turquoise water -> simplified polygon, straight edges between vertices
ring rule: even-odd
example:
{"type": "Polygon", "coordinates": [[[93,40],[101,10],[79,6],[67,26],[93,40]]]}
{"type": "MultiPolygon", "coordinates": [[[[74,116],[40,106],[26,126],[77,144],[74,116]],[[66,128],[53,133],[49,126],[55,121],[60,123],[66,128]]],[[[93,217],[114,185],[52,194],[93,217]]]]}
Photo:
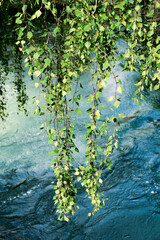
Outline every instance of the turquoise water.
{"type": "MultiPolygon", "coordinates": [[[[93,240],[160,240],[160,149],[160,98],[158,92],[145,92],[146,100],[140,108],[132,99],[135,89],[134,84],[138,79],[140,75],[133,73],[123,72],[120,63],[118,63],[115,70],[120,77],[123,83],[124,93],[121,99],[122,102],[118,111],[125,113],[125,118],[121,119],[120,131],[118,136],[119,142],[119,148],[113,152],[111,157],[113,164],[111,170],[105,169],[103,176],[102,192],[107,199],[106,204],[94,217],[88,217],[88,212],[92,209],[89,200],[85,198],[85,191],[79,185],[79,203],[80,208],[68,223],[57,221],[56,209],[52,200],[54,193],[53,189],[55,182],[53,171],[50,166],[52,158],[48,156],[51,146],[47,144],[48,140],[45,131],[38,128],[45,119],[30,114],[27,118],[21,112],[18,116],[14,96],[10,96],[9,93],[13,92],[12,84],[7,83],[9,116],[5,124],[1,125],[0,132],[0,239],[16,240],[20,239],[31,240],[93,240]]],[[[85,132],[84,124],[88,120],[88,116],[83,113],[87,109],[86,98],[84,97],[81,104],[82,113],[79,117],[73,116],[77,138],[76,143],[80,150],[80,154],[76,156],[78,162],[84,162],[85,143],[83,139],[85,132]]],[[[27,90],[30,97],[29,107],[30,113],[34,108],[32,101],[32,97],[37,94],[30,79],[26,76],[27,90]]],[[[91,87],[87,82],[90,73],[86,72],[80,78],[85,87],[79,90],[87,97],[91,91],[91,87]]],[[[115,90],[112,76],[102,96],[102,101],[105,103],[108,97],[115,90]]],[[[126,45],[124,41],[119,41],[119,51],[123,52],[126,45]]],[[[104,109],[103,116],[105,117],[106,113],[104,109]]],[[[113,127],[111,123],[110,130],[113,127]]]]}

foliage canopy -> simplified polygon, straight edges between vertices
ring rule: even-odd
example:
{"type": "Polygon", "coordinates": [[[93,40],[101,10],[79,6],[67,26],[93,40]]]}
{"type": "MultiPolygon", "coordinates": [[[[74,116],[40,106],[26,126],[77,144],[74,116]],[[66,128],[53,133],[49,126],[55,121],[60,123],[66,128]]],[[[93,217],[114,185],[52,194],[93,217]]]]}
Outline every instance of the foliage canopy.
{"type": "Polygon", "coordinates": [[[160,5],[159,1],[147,0],[72,0],[23,0],[11,1],[0,0],[0,29],[1,33],[0,40],[0,115],[3,121],[7,118],[5,91],[5,85],[9,71],[13,71],[15,75],[14,83],[17,96],[18,108],[27,111],[25,106],[28,99],[25,84],[23,80],[23,71],[24,65],[29,68],[28,73],[32,80],[36,77],[35,87],[40,89],[45,98],[45,104],[41,104],[39,98],[35,99],[36,108],[35,112],[39,115],[47,114],[47,121],[41,126],[46,128],[49,141],[53,146],[53,151],[49,154],[54,157],[52,163],[57,181],[55,192],[54,201],[58,208],[59,220],[69,220],[70,214],[74,214],[76,208],[77,180],[84,187],[94,207],[93,211],[89,215],[96,213],[104,202],[100,192],[103,169],[107,166],[110,170],[111,164],[110,155],[118,145],[116,134],[118,130],[118,117],[124,117],[123,113],[118,115],[116,111],[120,104],[120,100],[117,94],[123,92],[122,82],[116,74],[114,68],[116,61],[123,60],[123,70],[128,71],[135,71],[141,73],[134,99],[140,105],[144,99],[143,92],[144,86],[158,90],[160,86],[160,38],[159,34],[160,28],[160,5]],[[86,125],[86,138],[87,149],[85,153],[85,165],[79,164],[75,167],[73,153],[79,151],[75,142],[74,124],[71,117],[72,110],[78,115],[81,111],[79,106],[82,96],[78,89],[83,87],[79,80],[80,73],[90,69],[91,77],[87,82],[91,84],[93,93],[89,95],[87,101],[91,105],[87,111],[89,119],[86,125]],[[112,76],[115,84],[115,95],[108,97],[108,103],[105,107],[101,102],[100,98],[110,76],[112,76]],[[128,47],[124,55],[117,54],[117,41],[120,37],[128,42],[128,47]],[[116,125],[111,135],[107,133],[107,124],[112,121],[116,125]],[[101,111],[106,107],[106,112],[111,112],[111,118],[107,115],[102,119],[101,111]],[[71,98],[70,93],[74,88],[76,89],[71,98]],[[74,109],[70,106],[74,103],[74,109]]]}

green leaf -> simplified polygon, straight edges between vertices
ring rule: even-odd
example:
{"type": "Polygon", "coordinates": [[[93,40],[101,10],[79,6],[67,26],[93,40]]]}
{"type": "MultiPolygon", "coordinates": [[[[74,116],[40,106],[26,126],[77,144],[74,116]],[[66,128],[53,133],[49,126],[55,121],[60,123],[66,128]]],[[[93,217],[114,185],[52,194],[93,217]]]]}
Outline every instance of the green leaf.
{"type": "Polygon", "coordinates": [[[123,90],[123,89],[120,85],[117,89],[117,93],[118,92],[122,94],[123,90]]]}
{"type": "Polygon", "coordinates": [[[141,94],[141,99],[144,100],[145,100],[145,96],[141,94]]]}
{"type": "Polygon", "coordinates": [[[99,179],[99,183],[101,183],[102,185],[103,181],[100,177],[99,179]]]}
{"type": "Polygon", "coordinates": [[[81,177],[79,176],[77,179],[78,182],[81,181],[81,177]]]}
{"type": "Polygon", "coordinates": [[[21,18],[20,17],[16,19],[16,23],[19,24],[23,23],[22,22],[21,18]]]}
{"type": "Polygon", "coordinates": [[[77,10],[76,9],[75,14],[78,18],[81,14],[81,11],[77,10]]]}
{"type": "Polygon", "coordinates": [[[91,125],[91,130],[95,130],[96,129],[96,125],[91,125]]]}
{"type": "Polygon", "coordinates": [[[88,98],[88,103],[91,103],[92,102],[94,98],[93,95],[90,94],[88,98]]]}
{"type": "Polygon", "coordinates": [[[77,148],[75,148],[75,152],[78,152],[79,154],[79,149],[77,148]]]}
{"type": "Polygon", "coordinates": [[[103,88],[107,87],[107,83],[108,85],[107,81],[103,80],[105,81],[102,81],[101,85],[103,86],[101,87],[105,87],[103,88]]]}
{"type": "Polygon", "coordinates": [[[125,117],[125,116],[122,112],[121,114],[120,112],[119,117],[125,117]]]}
{"type": "Polygon", "coordinates": [[[114,105],[115,108],[118,108],[120,104],[120,101],[116,100],[118,101],[115,101],[113,105],[114,105]]]}
{"type": "Polygon", "coordinates": [[[119,79],[118,78],[118,82],[121,86],[122,85],[122,81],[119,79]]]}
{"type": "Polygon", "coordinates": [[[30,30],[27,34],[27,38],[30,39],[31,39],[33,35],[31,31],[30,30]]]}
{"type": "Polygon", "coordinates": [[[48,58],[47,57],[44,61],[46,66],[49,66],[51,62],[52,61],[48,58]]]}
{"type": "Polygon", "coordinates": [[[34,73],[35,76],[38,77],[40,76],[41,72],[38,70],[37,69],[34,73]]]}
{"type": "Polygon", "coordinates": [[[147,16],[150,16],[154,14],[154,10],[153,10],[149,12],[147,16]]]}
{"type": "Polygon", "coordinates": [[[160,3],[158,1],[156,4],[156,8],[159,8],[160,10],[160,3]]]}
{"type": "Polygon", "coordinates": [[[102,94],[101,93],[99,90],[96,94],[96,98],[100,98],[98,97],[102,94]]]}
{"type": "Polygon", "coordinates": [[[64,220],[68,222],[69,222],[69,218],[66,216],[64,216],[64,220]]]}
{"type": "Polygon", "coordinates": [[[142,22],[142,18],[141,17],[137,17],[137,21],[140,22],[142,22]]]}
{"type": "Polygon", "coordinates": [[[35,87],[36,89],[39,85],[39,83],[35,83],[35,87]]]}
{"type": "Polygon", "coordinates": [[[15,13],[15,17],[19,17],[21,14],[19,11],[16,15],[15,13]]]}
{"type": "Polygon", "coordinates": [[[43,129],[44,128],[44,124],[43,122],[40,126],[40,129],[43,129]]]}
{"type": "Polygon", "coordinates": [[[39,55],[37,51],[35,54],[34,52],[33,58],[37,60],[39,57],[39,55]]]}
{"type": "Polygon", "coordinates": [[[55,149],[54,152],[56,154],[58,154],[58,149],[55,149]]]}
{"type": "Polygon", "coordinates": [[[134,21],[132,28],[134,31],[136,30],[137,26],[135,22],[134,21]]]}
{"type": "Polygon", "coordinates": [[[158,90],[160,88],[160,84],[159,86],[158,84],[154,86],[154,90],[158,90]]]}
{"type": "Polygon", "coordinates": [[[100,111],[98,110],[96,110],[95,115],[96,115],[96,119],[99,120],[101,115],[100,116],[100,111]]]}
{"type": "Polygon", "coordinates": [[[76,28],[71,28],[70,31],[71,34],[73,32],[76,31],[76,28]]]}
{"type": "Polygon", "coordinates": [[[86,48],[89,49],[91,45],[91,44],[88,40],[85,44],[86,48]]]}
{"type": "Polygon", "coordinates": [[[69,54],[63,54],[63,57],[67,59],[69,58],[69,54]]]}
{"type": "Polygon", "coordinates": [[[138,12],[141,8],[140,4],[139,6],[138,4],[135,8],[136,11],[138,12]]]}
{"type": "Polygon", "coordinates": [[[138,31],[138,34],[141,38],[143,35],[143,31],[141,29],[138,31]]]}
{"type": "Polygon", "coordinates": [[[54,29],[53,36],[56,37],[56,35],[59,31],[60,29],[61,28],[57,27],[54,29]]]}
{"type": "Polygon", "coordinates": [[[114,97],[113,96],[109,96],[108,99],[109,102],[114,100],[114,97]]]}
{"type": "Polygon", "coordinates": [[[49,151],[49,156],[52,156],[53,155],[53,151],[51,151],[50,153],[49,151]]]}
{"type": "Polygon", "coordinates": [[[101,25],[99,29],[101,32],[105,30],[106,29],[102,26],[101,25]]]}
{"type": "Polygon", "coordinates": [[[78,114],[82,112],[81,111],[79,108],[76,108],[75,110],[75,114],[76,113],[78,114]]]}
{"type": "Polygon", "coordinates": [[[30,19],[30,20],[34,20],[35,18],[39,18],[41,16],[42,12],[39,10],[37,10],[32,16],[30,19]]]}
{"type": "Polygon", "coordinates": [[[72,9],[68,6],[67,5],[66,12],[71,13],[72,11],[72,9]]]}
{"type": "Polygon", "coordinates": [[[87,24],[84,28],[84,31],[89,31],[91,27],[91,24],[87,24]]]}
{"type": "Polygon", "coordinates": [[[42,12],[39,10],[35,12],[36,18],[39,18],[41,16],[42,12]]]}
{"type": "Polygon", "coordinates": [[[107,146],[107,151],[110,152],[112,151],[112,146],[108,145],[110,146],[107,146]]]}
{"type": "Polygon", "coordinates": [[[149,37],[151,37],[154,33],[152,30],[148,32],[147,35],[149,37]]]}
{"type": "Polygon", "coordinates": [[[108,153],[106,149],[104,152],[103,150],[103,154],[106,155],[108,155],[106,154],[108,153]]]}
{"type": "Polygon", "coordinates": [[[109,164],[107,167],[110,171],[111,169],[112,161],[110,159],[109,164]]]}
{"type": "Polygon", "coordinates": [[[74,123],[70,123],[70,126],[73,127],[74,127],[74,123]]]}
{"type": "Polygon", "coordinates": [[[104,64],[103,62],[103,68],[105,68],[105,69],[109,67],[109,64],[107,60],[104,64]]]}
{"type": "Polygon", "coordinates": [[[80,88],[83,88],[83,86],[80,82],[80,88]]]}
{"type": "Polygon", "coordinates": [[[108,141],[111,141],[113,137],[111,136],[113,135],[109,136],[108,141]]]}
{"type": "Polygon", "coordinates": [[[133,101],[137,101],[137,98],[135,97],[132,98],[133,101]]]}
{"type": "Polygon", "coordinates": [[[125,58],[129,58],[130,56],[130,49],[127,49],[126,53],[124,55],[125,58]]]}
{"type": "Polygon", "coordinates": [[[48,142],[48,144],[53,144],[53,140],[51,138],[48,142]]]}
{"type": "Polygon", "coordinates": [[[97,151],[102,151],[101,147],[99,145],[97,148],[97,151]]]}
{"type": "Polygon", "coordinates": [[[118,142],[116,141],[114,145],[117,150],[118,147],[118,142]]]}

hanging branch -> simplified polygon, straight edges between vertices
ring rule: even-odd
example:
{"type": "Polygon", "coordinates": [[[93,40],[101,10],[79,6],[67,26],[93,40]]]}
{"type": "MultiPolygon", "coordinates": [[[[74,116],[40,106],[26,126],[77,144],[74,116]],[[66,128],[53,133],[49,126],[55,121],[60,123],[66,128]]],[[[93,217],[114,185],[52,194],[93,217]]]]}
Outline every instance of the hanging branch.
{"type": "MultiPolygon", "coordinates": [[[[37,115],[46,114],[46,121],[42,127],[46,126],[46,131],[49,139],[48,143],[52,145],[53,149],[49,154],[54,157],[52,165],[57,180],[55,191],[54,202],[57,206],[60,220],[69,221],[70,216],[76,211],[76,181],[80,182],[85,189],[94,207],[92,214],[96,213],[104,202],[101,195],[100,187],[103,182],[103,169],[106,165],[110,170],[112,162],[110,157],[114,149],[118,147],[118,141],[116,137],[118,117],[124,117],[123,113],[117,114],[117,109],[121,103],[117,93],[123,93],[122,82],[114,72],[114,64],[122,58],[124,62],[123,70],[138,71],[141,75],[137,87],[134,100],[140,105],[144,97],[142,92],[145,85],[156,90],[160,88],[160,38],[157,34],[160,30],[158,15],[160,7],[159,2],[143,1],[121,1],[117,0],[111,1],[96,0],[82,1],[59,0],[49,1],[44,0],[16,1],[0,1],[0,16],[2,25],[7,24],[16,29],[17,39],[8,30],[1,32],[6,42],[1,38],[0,52],[4,52],[8,43],[15,46],[17,57],[14,61],[17,65],[16,71],[16,81],[18,102],[22,107],[27,99],[25,93],[25,86],[22,81],[22,58],[17,51],[21,51],[25,56],[25,66],[29,68],[29,75],[33,81],[33,75],[37,78],[35,85],[44,96],[45,102],[43,107],[38,97],[35,101],[37,115]],[[71,111],[77,114],[81,113],[80,102],[83,95],[79,93],[78,82],[81,73],[88,70],[92,73],[92,77],[88,79],[88,84],[92,84],[92,92],[89,96],[86,103],[91,105],[87,111],[89,118],[86,128],[87,151],[85,152],[86,162],[75,167],[73,165],[73,152],[79,152],[75,142],[74,124],[71,120],[71,111]],[[106,105],[102,103],[102,93],[106,87],[111,74],[113,77],[113,82],[115,86],[115,94],[108,97],[106,105]],[[126,52],[122,57],[117,52],[117,41],[121,37],[129,43],[126,52]],[[115,127],[108,132],[108,126],[112,122],[115,127]],[[69,95],[75,85],[75,92],[71,99],[69,95]],[[76,104],[72,109],[69,98],[76,104]],[[102,118],[102,109],[104,109],[106,116],[102,118]],[[8,14],[3,14],[5,9],[8,14]]],[[[0,87],[1,94],[0,105],[0,112],[1,118],[5,117],[6,100],[4,99],[6,78],[2,78],[1,70],[0,87]]],[[[8,73],[8,55],[0,54],[0,60],[4,70],[8,73]]]]}

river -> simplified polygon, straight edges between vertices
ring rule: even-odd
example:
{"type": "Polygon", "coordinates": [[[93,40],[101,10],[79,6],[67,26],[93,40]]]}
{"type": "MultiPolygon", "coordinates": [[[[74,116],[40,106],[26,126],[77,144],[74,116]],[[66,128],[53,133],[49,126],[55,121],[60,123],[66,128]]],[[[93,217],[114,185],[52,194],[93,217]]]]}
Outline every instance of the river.
{"type": "MultiPolygon", "coordinates": [[[[94,216],[88,218],[88,213],[91,209],[90,201],[85,197],[86,193],[80,187],[78,196],[80,209],[76,213],[71,219],[69,223],[58,221],[55,207],[52,200],[54,193],[53,189],[55,182],[53,171],[51,167],[51,157],[47,156],[52,147],[47,144],[48,140],[45,131],[39,128],[44,119],[31,114],[27,117],[22,113],[17,114],[17,109],[15,101],[15,97],[10,95],[13,91],[13,87],[11,83],[7,83],[8,99],[8,106],[9,116],[6,123],[1,124],[0,133],[0,239],[15,240],[130,240],[160,240],[160,136],[160,97],[158,92],[149,92],[147,89],[144,94],[146,98],[141,107],[136,104],[132,99],[136,88],[134,85],[140,76],[137,73],[123,72],[120,62],[116,66],[116,71],[123,83],[124,92],[121,98],[121,104],[118,111],[125,113],[125,117],[121,120],[120,131],[118,135],[119,143],[118,149],[114,151],[111,157],[113,164],[111,170],[105,169],[103,176],[103,182],[101,190],[107,200],[105,206],[94,216]]],[[[82,113],[86,108],[85,96],[81,104],[82,114],[79,114],[79,118],[75,117],[75,130],[78,137],[76,144],[79,146],[80,152],[78,161],[84,162],[84,152],[85,147],[83,139],[85,129],[84,124],[87,117],[82,113]]],[[[33,83],[26,74],[25,79],[27,86],[27,91],[30,97],[29,105],[28,107],[31,113],[34,108],[32,104],[32,98],[37,92],[33,87],[33,83]]],[[[90,73],[86,72],[81,75],[81,80],[85,87],[81,90],[86,97],[92,87],[86,82],[90,73]]],[[[108,97],[114,90],[113,80],[111,76],[107,87],[103,93],[102,100],[105,103],[108,97]]],[[[119,51],[123,52],[126,46],[122,39],[119,43],[119,51]]],[[[11,80],[14,77],[10,75],[11,80]]]]}

